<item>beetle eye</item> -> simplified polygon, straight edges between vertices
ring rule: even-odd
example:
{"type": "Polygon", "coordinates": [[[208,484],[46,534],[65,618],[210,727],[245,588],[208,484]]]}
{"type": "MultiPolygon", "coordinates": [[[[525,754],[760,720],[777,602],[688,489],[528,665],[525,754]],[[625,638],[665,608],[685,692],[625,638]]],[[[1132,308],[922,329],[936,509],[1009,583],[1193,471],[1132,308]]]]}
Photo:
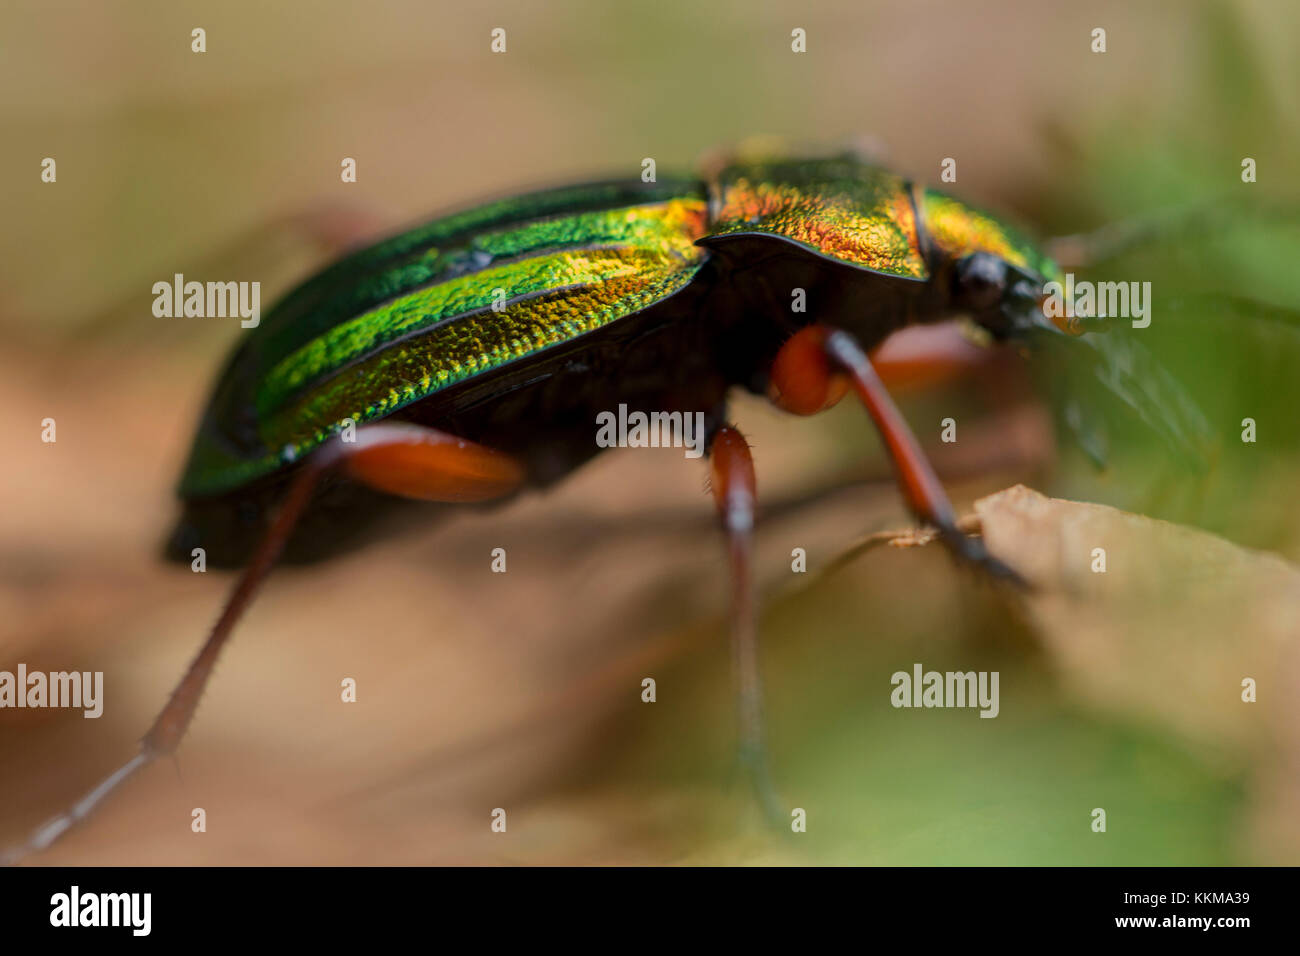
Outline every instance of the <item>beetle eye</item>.
{"type": "Polygon", "coordinates": [[[978,311],[992,308],[1001,301],[1006,284],[1007,274],[1006,264],[999,258],[991,254],[976,252],[957,262],[956,293],[957,304],[978,311]]]}

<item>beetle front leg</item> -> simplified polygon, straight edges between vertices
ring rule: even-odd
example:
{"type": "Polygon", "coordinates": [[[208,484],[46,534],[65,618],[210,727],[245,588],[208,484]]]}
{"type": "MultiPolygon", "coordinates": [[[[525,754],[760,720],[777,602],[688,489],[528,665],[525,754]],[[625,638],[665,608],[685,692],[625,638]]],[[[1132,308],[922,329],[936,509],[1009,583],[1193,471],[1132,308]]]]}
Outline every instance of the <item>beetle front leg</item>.
{"type": "Polygon", "coordinates": [[[293,480],[276,517],[259,544],[202,647],[141,742],[139,752],[70,807],[35,830],[24,843],[0,853],[0,864],[9,864],[48,847],[87,816],[134,774],[160,757],[174,753],[187,732],[216,663],[236,625],[283,550],[323,474],[340,469],[354,479],[382,491],[406,497],[443,502],[476,502],[501,497],[516,490],[523,484],[524,470],[513,458],[489,448],[429,428],[403,423],[368,425],[357,430],[354,442],[330,441],[305,460],[293,480]]]}
{"type": "Polygon", "coordinates": [[[838,329],[826,329],[822,341],[822,348],[832,364],[847,376],[849,385],[866,407],[884,441],[897,470],[900,487],[910,507],[919,518],[935,527],[946,545],[961,558],[979,566],[995,578],[1008,580],[1023,586],[1024,582],[1018,573],[989,553],[980,539],[966,536],[958,527],[955,514],[943,487],[915,437],[873,367],[866,353],[849,333],[838,329]]]}
{"type": "Polygon", "coordinates": [[[769,774],[763,729],[762,684],[759,668],[755,601],[752,565],[752,546],[756,507],[756,475],[749,447],[739,430],[725,425],[714,435],[710,450],[711,489],[727,541],[731,587],[731,640],[737,693],[740,759],[754,786],[757,797],[766,816],[775,823],[784,817],[769,774]]]}

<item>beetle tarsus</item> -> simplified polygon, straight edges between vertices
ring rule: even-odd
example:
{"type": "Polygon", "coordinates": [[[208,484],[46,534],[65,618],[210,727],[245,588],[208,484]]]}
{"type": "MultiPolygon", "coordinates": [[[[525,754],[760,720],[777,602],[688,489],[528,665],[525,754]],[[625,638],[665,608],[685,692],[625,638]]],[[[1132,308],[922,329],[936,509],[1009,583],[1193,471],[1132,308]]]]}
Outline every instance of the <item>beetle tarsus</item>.
{"type": "Polygon", "coordinates": [[[13,865],[30,855],[48,848],[68,831],[88,817],[104,800],[139,770],[151,763],[154,758],[143,749],[130,760],[100,782],[70,808],[37,827],[24,843],[11,847],[0,853],[0,865],[13,865]]]}
{"type": "Polygon", "coordinates": [[[783,829],[788,820],[786,813],[772,779],[766,747],[761,740],[756,742],[742,742],[738,751],[738,758],[742,772],[747,776],[753,788],[755,798],[766,822],[775,828],[783,829]]]}
{"type": "Polygon", "coordinates": [[[1031,589],[1029,583],[1014,569],[990,553],[982,539],[964,534],[957,527],[949,529],[942,528],[938,529],[942,540],[953,553],[962,560],[977,568],[994,580],[1003,581],[1025,590],[1031,589]]]}

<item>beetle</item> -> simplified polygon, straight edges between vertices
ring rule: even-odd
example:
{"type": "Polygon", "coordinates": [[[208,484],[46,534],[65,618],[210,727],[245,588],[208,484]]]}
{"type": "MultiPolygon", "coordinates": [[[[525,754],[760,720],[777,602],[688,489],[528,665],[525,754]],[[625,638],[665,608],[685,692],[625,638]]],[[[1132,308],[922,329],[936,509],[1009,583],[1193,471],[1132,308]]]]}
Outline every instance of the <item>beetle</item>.
{"type": "Polygon", "coordinates": [[[1041,308],[1045,283],[1061,279],[1057,265],[1018,231],[985,212],[852,156],[806,159],[735,159],[704,177],[642,182],[612,181],[537,192],[442,217],[348,255],[287,294],[239,344],[217,379],[178,487],[183,511],[165,550],[185,562],[200,547],[213,565],[244,568],[217,622],[132,758],[75,805],[37,830],[20,853],[44,848],[88,814],[130,775],[179,746],[233,626],[276,561],[319,561],[358,545],[383,527],[382,516],[410,502],[492,503],[556,483],[597,453],[596,416],[613,408],[704,415],[712,490],[728,549],[732,589],[732,643],[737,667],[741,754],[770,813],[775,803],[763,756],[759,673],[750,556],[757,497],[754,465],[744,436],[727,419],[727,393],[735,387],[765,394],[782,409],[807,416],[856,393],[882,436],[908,505],[956,554],[998,578],[1019,584],[1018,575],[960,530],[943,488],[868,357],[869,351],[906,326],[963,315],[992,340],[1022,345],[1046,341],[1083,342],[1104,383],[1171,439],[1188,442],[1199,428],[1193,405],[1132,343],[1087,324],[1066,329],[1046,319],[1041,308]],[[796,294],[812,305],[804,312],[790,307],[796,294]]]}

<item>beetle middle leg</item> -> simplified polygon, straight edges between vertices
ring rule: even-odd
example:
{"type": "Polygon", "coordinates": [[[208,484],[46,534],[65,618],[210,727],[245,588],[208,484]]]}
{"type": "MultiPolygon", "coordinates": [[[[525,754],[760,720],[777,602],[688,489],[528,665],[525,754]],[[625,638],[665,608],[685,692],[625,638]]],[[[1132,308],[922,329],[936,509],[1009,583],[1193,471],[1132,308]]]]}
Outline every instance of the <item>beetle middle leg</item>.
{"type": "Polygon", "coordinates": [[[85,818],[128,779],[156,759],[174,753],[188,729],[217,660],[238,622],[283,550],[321,478],[328,472],[341,469],[354,479],[382,491],[406,497],[443,502],[477,502],[505,496],[523,484],[524,470],[510,455],[426,427],[403,423],[370,425],[357,430],[354,443],[335,439],[304,460],[289,488],[277,514],[238,581],[208,637],[141,742],[138,753],[69,808],[35,830],[24,844],[0,854],[0,863],[9,863],[44,849],[85,818]]]}
{"type": "Polygon", "coordinates": [[[731,425],[717,430],[710,447],[710,470],[711,488],[727,541],[731,586],[731,641],[737,693],[740,761],[752,780],[762,810],[774,823],[783,817],[769,773],[763,729],[762,685],[758,662],[757,629],[752,564],[752,546],[756,507],[756,476],[751,452],[743,435],[731,425]]]}

